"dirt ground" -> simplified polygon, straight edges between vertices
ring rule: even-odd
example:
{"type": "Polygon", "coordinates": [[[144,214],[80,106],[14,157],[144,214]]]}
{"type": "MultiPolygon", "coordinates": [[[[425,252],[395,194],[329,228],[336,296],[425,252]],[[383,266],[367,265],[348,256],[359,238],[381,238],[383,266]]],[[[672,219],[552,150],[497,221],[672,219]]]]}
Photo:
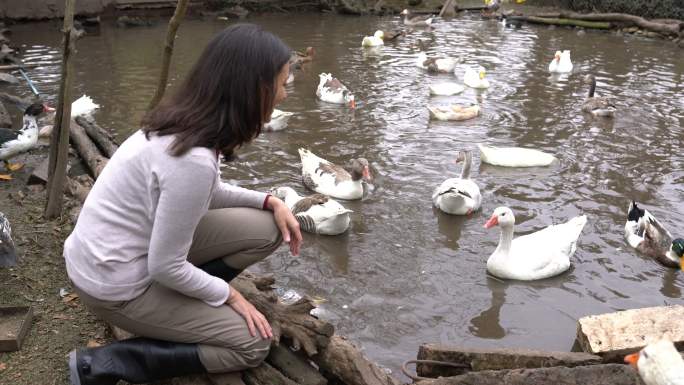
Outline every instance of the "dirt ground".
{"type": "MultiPolygon", "coordinates": [[[[0,306],[32,306],[34,315],[33,321],[21,348],[18,352],[0,353],[0,384],[27,385],[43,384],[48,385],[59,385],[68,384],[67,354],[73,349],[91,344],[103,344],[111,339],[105,325],[88,312],[73,293],[66,274],[62,253],[63,242],[72,230],[72,223],[68,214],[54,220],[45,220],[42,215],[46,198],[45,189],[25,186],[32,169],[47,156],[47,148],[43,147],[12,160],[26,162],[26,167],[13,173],[14,181],[0,183],[0,212],[4,213],[11,223],[13,238],[19,259],[18,266],[11,268],[0,268],[0,306]]],[[[0,164],[0,173],[5,171],[0,164]]]]}

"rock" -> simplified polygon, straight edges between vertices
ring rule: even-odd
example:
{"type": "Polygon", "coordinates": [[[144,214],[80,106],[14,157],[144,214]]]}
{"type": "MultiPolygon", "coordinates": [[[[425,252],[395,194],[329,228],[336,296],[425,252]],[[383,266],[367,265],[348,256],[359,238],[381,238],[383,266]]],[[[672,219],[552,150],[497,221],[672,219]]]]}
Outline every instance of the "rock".
{"type": "Polygon", "coordinates": [[[138,17],[130,17],[125,15],[119,17],[116,22],[117,26],[121,28],[134,27],[146,26],[150,26],[153,24],[151,20],[138,17]]]}
{"type": "MultiPolygon", "coordinates": [[[[536,368],[556,366],[565,366],[569,367],[598,364],[602,362],[601,357],[586,353],[550,352],[522,349],[485,349],[467,348],[437,344],[422,344],[419,348],[418,359],[423,359],[465,364],[473,371],[528,368],[536,368]]],[[[428,377],[447,376],[453,376],[463,373],[462,369],[438,365],[418,364],[417,371],[419,375],[428,377]]]]}
{"type": "Polygon", "coordinates": [[[12,75],[7,73],[0,73],[0,82],[3,82],[11,84],[17,84],[19,83],[19,79],[12,75]]]}
{"type": "Polygon", "coordinates": [[[562,367],[556,367],[532,369],[524,369],[472,372],[462,375],[418,382],[419,385],[498,385],[502,384],[511,385],[584,385],[588,384],[595,385],[644,385],[634,369],[629,366],[621,364],[607,364],[603,365],[580,366],[572,368],[562,367]]]}
{"type": "Polygon", "coordinates": [[[649,32],[645,32],[645,34],[647,37],[654,38],[659,38],[663,36],[659,34],[659,33],[651,31],[647,31],[649,32]]]}
{"type": "Polygon", "coordinates": [[[237,5],[232,7],[224,9],[221,13],[224,16],[231,18],[243,19],[247,17],[249,15],[249,11],[241,6],[237,5]]]}
{"type": "Polygon", "coordinates": [[[633,309],[612,313],[582,317],[578,320],[577,339],[583,351],[602,356],[605,362],[622,362],[625,355],[639,350],[652,341],[665,337],[673,341],[679,347],[684,346],[684,324],[671,321],[684,318],[684,305],[669,306],[633,309]]]}
{"type": "Polygon", "coordinates": [[[11,117],[8,112],[3,103],[0,102],[0,127],[5,128],[12,128],[12,121],[11,117]]]}
{"type": "Polygon", "coordinates": [[[639,29],[638,27],[627,27],[629,28],[625,28],[625,32],[630,33],[635,33],[640,30],[639,29]]]}

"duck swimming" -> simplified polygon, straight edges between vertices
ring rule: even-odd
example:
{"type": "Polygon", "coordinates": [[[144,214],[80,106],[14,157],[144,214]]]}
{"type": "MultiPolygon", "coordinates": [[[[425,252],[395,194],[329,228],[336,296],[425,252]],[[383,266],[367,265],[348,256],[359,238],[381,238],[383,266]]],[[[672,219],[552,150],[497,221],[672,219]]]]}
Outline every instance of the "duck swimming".
{"type": "Polygon", "coordinates": [[[0,213],[0,267],[9,267],[17,265],[17,258],[16,253],[11,235],[11,227],[9,221],[3,213],[0,213]]]}
{"type": "MultiPolygon", "coordinates": [[[[14,164],[9,163],[9,159],[19,154],[36,147],[38,139],[38,124],[36,120],[38,116],[44,112],[55,110],[41,103],[34,103],[26,108],[23,117],[23,123],[22,127],[18,132],[7,128],[0,128],[0,159],[5,163],[5,168],[9,171],[15,171],[24,166],[20,163],[14,164]]],[[[10,180],[13,178],[8,174],[0,174],[0,180],[10,180]]]]}
{"type": "Polygon", "coordinates": [[[464,106],[454,104],[442,107],[440,106],[427,106],[428,109],[432,118],[443,121],[461,121],[471,119],[477,117],[480,113],[480,109],[479,105],[464,106]]]}
{"type": "Polygon", "coordinates": [[[632,201],[628,208],[627,221],[625,224],[625,237],[629,245],[644,254],[655,259],[663,265],[668,267],[684,269],[684,239],[681,238],[673,239],[670,233],[651,213],[644,209],[639,208],[636,202],[632,201]]]}
{"type": "Polygon", "coordinates": [[[510,167],[525,167],[548,166],[557,159],[552,155],[535,149],[530,149],[518,147],[497,147],[478,144],[478,148],[480,152],[481,162],[497,166],[510,167]]]}
{"type": "Polygon", "coordinates": [[[409,9],[405,9],[399,14],[404,16],[403,23],[408,26],[415,26],[426,27],[431,25],[433,20],[433,16],[431,14],[430,16],[414,15],[409,9]]]}
{"type": "Polygon", "coordinates": [[[489,87],[489,80],[485,79],[486,71],[484,67],[478,66],[477,70],[471,67],[467,68],[464,77],[464,84],[472,88],[484,89],[489,87]]]}
{"type": "Polygon", "coordinates": [[[270,190],[271,194],[283,200],[290,209],[299,223],[302,230],[310,233],[326,235],[337,235],[343,233],[349,228],[350,222],[350,218],[349,213],[354,212],[345,208],[338,202],[322,194],[315,194],[304,197],[300,196],[295,190],[289,187],[280,187],[270,190]]]}
{"type": "Polygon", "coordinates": [[[501,226],[501,233],[499,243],[496,249],[487,260],[487,269],[490,274],[503,279],[526,280],[537,280],[551,277],[562,273],[570,267],[570,258],[575,252],[578,238],[588,218],[584,215],[573,218],[565,223],[549,226],[541,230],[513,239],[515,218],[511,209],[507,207],[498,207],[484,226],[488,229],[497,225],[501,226]]]}
{"type": "Polygon", "coordinates": [[[271,115],[269,122],[265,123],[263,127],[265,132],[271,132],[280,131],[287,127],[287,123],[289,119],[293,114],[292,112],[288,112],[279,110],[278,109],[274,109],[271,115]]]}
{"type": "Polygon", "coordinates": [[[603,97],[595,97],[596,81],[594,75],[590,74],[585,76],[584,82],[590,85],[588,96],[581,107],[583,112],[591,113],[592,115],[610,118],[614,117],[616,111],[616,107],[609,98],[603,97]]]}
{"type": "Polygon", "coordinates": [[[450,178],[441,183],[434,191],[432,197],[434,206],[446,213],[456,215],[469,215],[473,212],[479,210],[482,202],[482,197],[478,185],[470,179],[470,171],[472,164],[472,151],[459,151],[458,155],[456,159],[456,163],[463,162],[463,169],[459,178],[450,178]]]}
{"type": "Polygon", "coordinates": [[[658,341],[650,343],[638,352],[629,355],[625,357],[624,361],[636,369],[646,385],[680,385],[684,384],[684,361],[672,342],[666,338],[658,341]]]}
{"type": "Polygon", "coordinates": [[[456,58],[450,57],[429,57],[422,51],[418,56],[416,63],[417,66],[426,70],[432,73],[449,73],[453,72],[457,64],[461,62],[461,60],[456,58]]]}
{"type": "Polygon", "coordinates": [[[323,101],[336,104],[348,104],[350,108],[355,108],[355,97],[339,80],[335,78],[329,73],[321,73],[319,76],[320,81],[316,93],[317,97],[323,101]]]}
{"type": "Polygon", "coordinates": [[[563,51],[556,51],[554,58],[549,65],[548,69],[550,73],[568,73],[572,72],[573,66],[571,59],[569,50],[565,50],[563,51]]]}
{"type": "Polygon", "coordinates": [[[362,41],[362,47],[371,47],[380,46],[384,45],[384,35],[383,31],[379,30],[377,30],[374,34],[373,36],[365,36],[362,41]]]}
{"type": "Polygon", "coordinates": [[[310,189],[319,193],[340,199],[351,200],[361,199],[363,196],[363,189],[362,180],[370,181],[371,177],[368,162],[365,158],[352,159],[350,162],[349,171],[324,159],[317,156],[307,149],[300,148],[299,152],[302,164],[302,176],[303,184],[310,189]]]}

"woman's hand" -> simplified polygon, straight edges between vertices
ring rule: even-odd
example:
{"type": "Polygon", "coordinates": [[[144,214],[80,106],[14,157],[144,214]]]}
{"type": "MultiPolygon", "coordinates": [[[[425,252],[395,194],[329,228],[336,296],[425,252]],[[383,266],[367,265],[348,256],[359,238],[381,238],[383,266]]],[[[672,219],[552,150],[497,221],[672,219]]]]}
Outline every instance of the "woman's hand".
{"type": "Polygon", "coordinates": [[[289,244],[290,250],[293,255],[298,255],[301,247],[303,238],[302,237],[299,224],[289,208],[283,201],[271,195],[268,199],[267,207],[273,211],[276,224],[281,231],[284,241],[289,244]]]}
{"type": "Polygon", "coordinates": [[[233,287],[231,285],[229,299],[225,302],[245,319],[251,336],[256,336],[256,330],[257,328],[263,339],[269,339],[273,338],[273,335],[271,327],[266,318],[248,301],[233,287]]]}

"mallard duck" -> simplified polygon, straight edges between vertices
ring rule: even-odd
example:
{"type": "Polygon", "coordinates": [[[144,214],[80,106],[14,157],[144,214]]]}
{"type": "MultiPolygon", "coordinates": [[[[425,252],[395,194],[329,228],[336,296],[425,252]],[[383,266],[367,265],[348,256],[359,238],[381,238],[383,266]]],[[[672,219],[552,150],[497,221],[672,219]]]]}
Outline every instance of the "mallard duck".
{"type": "Polygon", "coordinates": [[[662,339],[658,341],[650,343],[638,352],[626,356],[624,361],[636,369],[643,381],[647,385],[680,385],[684,384],[684,361],[672,342],[667,339],[662,339]]]}
{"type": "Polygon", "coordinates": [[[336,198],[348,200],[354,200],[363,198],[363,189],[362,180],[370,181],[371,177],[368,162],[365,158],[351,159],[348,171],[343,168],[317,156],[308,150],[300,148],[299,152],[302,164],[302,179],[305,186],[314,191],[336,198]]]}
{"type": "Polygon", "coordinates": [[[573,66],[571,59],[569,50],[565,50],[563,51],[556,51],[554,58],[549,65],[548,69],[550,73],[568,73],[572,72],[573,66]]]}
{"type": "Polygon", "coordinates": [[[651,213],[644,209],[639,208],[636,202],[632,201],[628,208],[627,222],[625,224],[625,236],[629,245],[646,255],[657,260],[657,261],[665,266],[670,267],[684,269],[684,239],[680,238],[674,239],[669,232],[651,213]]]}
{"type": "MultiPolygon", "coordinates": [[[[41,103],[34,103],[26,108],[23,117],[23,123],[22,127],[18,132],[7,128],[0,128],[0,159],[5,163],[5,168],[9,171],[15,171],[24,166],[20,163],[14,164],[9,163],[9,159],[17,155],[33,148],[37,145],[38,137],[38,125],[36,120],[38,116],[44,112],[54,111],[53,109],[41,103]]],[[[8,174],[0,174],[0,180],[10,180],[13,178],[8,174]]]]}
{"type": "Polygon", "coordinates": [[[348,103],[351,108],[355,108],[355,97],[340,81],[328,73],[321,73],[319,76],[320,80],[317,88],[316,95],[323,101],[331,103],[340,104],[348,103]]]}
{"type": "Polygon", "coordinates": [[[477,117],[480,112],[480,107],[477,105],[473,105],[465,107],[453,104],[445,107],[435,106],[428,106],[431,117],[443,121],[459,121],[471,119],[477,117]]]}
{"type": "Polygon", "coordinates": [[[489,87],[489,83],[487,79],[485,79],[486,71],[484,67],[478,65],[478,69],[476,70],[470,67],[466,69],[464,76],[464,84],[472,88],[484,89],[489,87]]]}
{"type": "Polygon", "coordinates": [[[416,63],[417,66],[426,70],[432,73],[449,73],[453,72],[456,66],[461,60],[456,58],[450,57],[428,57],[424,52],[420,52],[418,56],[416,63]]]}
{"type": "Polygon", "coordinates": [[[448,96],[460,93],[464,91],[464,87],[458,83],[450,82],[441,83],[433,84],[429,86],[430,94],[435,95],[448,96]]]}
{"type": "Polygon", "coordinates": [[[299,223],[301,230],[312,233],[326,235],[337,235],[343,233],[349,228],[350,222],[350,218],[349,213],[354,212],[345,208],[338,202],[322,194],[315,194],[305,197],[300,196],[295,190],[289,187],[279,187],[270,191],[271,194],[283,200],[290,209],[299,223]]]}
{"type": "Polygon", "coordinates": [[[516,147],[499,147],[487,146],[482,144],[478,144],[478,148],[480,152],[481,162],[497,166],[510,167],[525,167],[548,166],[556,159],[554,156],[538,150],[516,147]]]}
{"type": "Polygon", "coordinates": [[[383,31],[379,30],[377,30],[374,34],[373,36],[365,36],[362,41],[362,47],[371,47],[380,46],[384,45],[384,35],[383,31]]]}
{"type": "Polygon", "coordinates": [[[596,80],[593,74],[589,74],[584,77],[584,82],[590,85],[588,96],[584,103],[583,102],[582,111],[585,112],[590,113],[595,116],[609,117],[613,117],[616,111],[616,108],[610,99],[605,97],[598,97],[594,96],[596,87],[596,80]]]}
{"type": "Polygon", "coordinates": [[[482,200],[480,190],[476,183],[470,179],[470,171],[472,164],[472,151],[459,151],[458,155],[456,159],[456,163],[463,162],[463,169],[459,178],[450,178],[441,183],[434,191],[432,197],[434,206],[446,213],[456,215],[469,215],[473,212],[479,210],[482,200]]]}
{"type": "Polygon", "coordinates": [[[503,279],[526,280],[536,280],[551,277],[562,273],[570,267],[570,258],[575,252],[578,238],[588,218],[584,215],[573,218],[565,223],[549,226],[541,230],[513,239],[515,218],[511,209],[507,207],[498,207],[484,226],[488,229],[499,224],[501,228],[499,245],[487,261],[487,269],[490,274],[503,279]]]}
{"type": "Polygon", "coordinates": [[[9,267],[17,265],[17,257],[13,241],[11,235],[11,228],[10,224],[8,220],[3,213],[0,213],[0,267],[9,267]]]}
{"type": "Polygon", "coordinates": [[[404,16],[403,23],[408,26],[418,26],[422,27],[431,26],[433,19],[432,15],[427,16],[419,15],[414,15],[409,9],[405,9],[399,14],[404,16]]]}
{"type": "Polygon", "coordinates": [[[293,114],[292,112],[288,112],[279,110],[278,109],[274,109],[270,117],[270,121],[264,124],[264,131],[270,132],[279,131],[283,130],[287,125],[288,120],[293,114]]]}

